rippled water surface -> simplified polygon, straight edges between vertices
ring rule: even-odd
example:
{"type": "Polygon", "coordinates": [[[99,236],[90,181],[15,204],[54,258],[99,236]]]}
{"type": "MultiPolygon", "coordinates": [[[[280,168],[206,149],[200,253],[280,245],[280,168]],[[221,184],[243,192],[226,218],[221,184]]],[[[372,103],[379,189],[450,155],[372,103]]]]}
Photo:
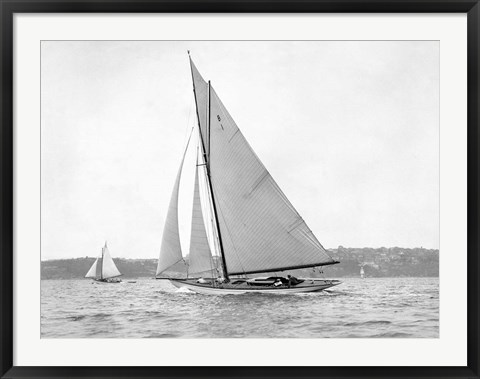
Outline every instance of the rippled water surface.
{"type": "Polygon", "coordinates": [[[190,338],[252,337],[347,338],[355,337],[396,338],[420,337],[435,338],[439,337],[439,278],[383,278],[351,279],[346,278],[342,284],[329,290],[318,293],[290,295],[253,294],[218,296],[201,295],[177,289],[164,280],[137,279],[136,283],[100,284],[86,280],[43,280],[41,284],[41,328],[42,338],[171,338],[177,337],[190,338]]]}

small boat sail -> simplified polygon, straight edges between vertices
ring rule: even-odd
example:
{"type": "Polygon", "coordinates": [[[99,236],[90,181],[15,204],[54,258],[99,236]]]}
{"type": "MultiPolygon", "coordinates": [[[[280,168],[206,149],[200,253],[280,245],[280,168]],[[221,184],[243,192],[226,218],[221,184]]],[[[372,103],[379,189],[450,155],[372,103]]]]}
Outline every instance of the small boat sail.
{"type": "Polygon", "coordinates": [[[156,275],[156,279],[168,279],[177,287],[185,287],[196,292],[206,294],[239,294],[252,292],[281,293],[315,292],[340,284],[339,280],[326,280],[315,278],[296,278],[277,274],[285,271],[340,263],[331,258],[274,180],[250,146],[223,104],[209,81],[204,80],[189,56],[198,124],[197,162],[194,189],[189,258],[183,257],[180,241],[178,217],[179,186],[188,143],[177,174],[165,223],[156,275]],[[248,278],[247,274],[275,273],[271,276],[248,278]]]}
{"type": "Polygon", "coordinates": [[[91,278],[98,282],[109,283],[119,283],[122,281],[118,277],[122,275],[117,268],[110,254],[107,245],[106,241],[104,247],[102,247],[102,251],[101,256],[97,258],[85,276],[87,278],[91,278]]]}

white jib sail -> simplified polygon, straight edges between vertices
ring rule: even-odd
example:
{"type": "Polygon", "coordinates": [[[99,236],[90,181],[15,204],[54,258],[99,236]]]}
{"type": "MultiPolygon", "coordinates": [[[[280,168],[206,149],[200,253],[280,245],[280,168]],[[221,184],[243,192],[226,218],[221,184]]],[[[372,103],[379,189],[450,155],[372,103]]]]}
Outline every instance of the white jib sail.
{"type": "Polygon", "coordinates": [[[97,269],[97,265],[99,260],[99,258],[97,258],[85,276],[85,278],[96,278],[97,269]]]}
{"type": "Polygon", "coordinates": [[[159,258],[156,273],[158,275],[172,267],[178,263],[183,262],[182,250],[180,240],[178,218],[178,206],[179,188],[183,165],[188,146],[188,142],[183,155],[179,169],[176,178],[171,197],[168,211],[164,226],[159,258]]]}
{"type": "Polygon", "coordinates": [[[202,210],[200,197],[198,167],[196,168],[195,175],[195,182],[192,213],[191,232],[190,246],[189,263],[189,275],[202,273],[213,270],[211,250],[208,242],[202,210]]]}
{"type": "Polygon", "coordinates": [[[102,277],[104,279],[106,279],[116,277],[122,275],[117,268],[112,258],[106,245],[105,245],[103,253],[102,277]]]}

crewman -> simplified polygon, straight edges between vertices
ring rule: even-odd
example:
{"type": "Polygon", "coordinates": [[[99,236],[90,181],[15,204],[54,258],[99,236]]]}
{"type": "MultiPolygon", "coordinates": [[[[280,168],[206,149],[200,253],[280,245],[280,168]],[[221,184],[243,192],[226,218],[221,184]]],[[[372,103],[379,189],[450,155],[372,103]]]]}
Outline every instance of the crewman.
{"type": "Polygon", "coordinates": [[[287,275],[288,283],[288,287],[289,289],[292,285],[296,285],[300,283],[300,282],[297,278],[290,275],[287,275]]]}

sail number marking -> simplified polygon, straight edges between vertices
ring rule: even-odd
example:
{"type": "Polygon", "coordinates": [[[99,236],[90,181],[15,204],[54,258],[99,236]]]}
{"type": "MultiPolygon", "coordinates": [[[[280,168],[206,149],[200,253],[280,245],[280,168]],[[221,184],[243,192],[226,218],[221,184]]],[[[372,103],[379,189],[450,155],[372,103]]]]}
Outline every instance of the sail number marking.
{"type": "MultiPolygon", "coordinates": [[[[217,116],[217,120],[220,122],[221,120],[220,116],[218,114],[217,116]]],[[[223,131],[224,129],[224,128],[222,124],[220,123],[220,125],[222,129],[223,131]]]]}

